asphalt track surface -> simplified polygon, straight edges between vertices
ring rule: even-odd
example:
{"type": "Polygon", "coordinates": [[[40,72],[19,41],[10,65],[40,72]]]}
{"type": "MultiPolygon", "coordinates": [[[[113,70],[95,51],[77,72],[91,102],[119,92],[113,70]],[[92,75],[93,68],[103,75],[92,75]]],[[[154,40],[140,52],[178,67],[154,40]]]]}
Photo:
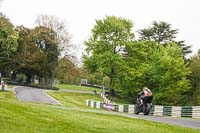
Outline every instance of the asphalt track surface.
{"type": "Polygon", "coordinates": [[[146,120],[158,122],[162,123],[166,123],[167,124],[180,126],[185,127],[197,129],[200,129],[200,119],[184,118],[175,118],[171,117],[155,116],[145,116],[141,114],[142,115],[129,114],[125,114],[128,116],[140,119],[144,119],[146,120]]]}
{"type": "MultiPolygon", "coordinates": [[[[200,129],[200,119],[184,118],[163,117],[153,116],[145,116],[141,114],[139,115],[125,113],[102,111],[95,110],[89,109],[89,110],[77,108],[69,108],[62,106],[56,106],[60,104],[59,101],[58,101],[46,94],[45,95],[45,90],[41,89],[34,88],[28,87],[16,87],[14,90],[15,93],[17,98],[22,101],[31,102],[47,103],[57,105],[52,107],[54,107],[69,110],[77,110],[89,112],[103,113],[106,114],[112,114],[129,117],[134,118],[147,120],[152,121],[174,125],[191,128],[198,129],[200,129]]],[[[81,92],[82,91],[71,91],[69,90],[64,92],[70,92],[81,93],[81,92]]],[[[87,93],[87,92],[82,92],[83,93],[87,93]]],[[[91,94],[93,93],[89,92],[88,93],[92,93],[91,94]]]]}
{"type": "Polygon", "coordinates": [[[31,102],[47,103],[52,104],[60,104],[59,101],[56,100],[52,97],[47,94],[46,94],[44,89],[40,89],[28,87],[23,87],[19,86],[15,88],[14,91],[16,95],[16,96],[20,101],[31,102]]]}

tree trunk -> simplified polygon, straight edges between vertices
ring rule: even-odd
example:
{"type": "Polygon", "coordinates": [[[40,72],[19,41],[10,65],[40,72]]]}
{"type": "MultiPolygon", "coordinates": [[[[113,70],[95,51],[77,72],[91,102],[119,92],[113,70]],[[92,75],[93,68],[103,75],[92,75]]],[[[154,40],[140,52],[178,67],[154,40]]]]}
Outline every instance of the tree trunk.
{"type": "Polygon", "coordinates": [[[114,96],[115,94],[115,92],[113,88],[113,78],[114,72],[114,68],[112,66],[111,71],[109,79],[110,77],[110,91],[109,92],[110,96],[114,96]]]}
{"type": "Polygon", "coordinates": [[[31,84],[31,82],[32,76],[29,74],[25,75],[27,76],[26,83],[27,84],[31,84]]]}
{"type": "Polygon", "coordinates": [[[40,77],[39,78],[39,85],[42,85],[42,79],[44,78],[40,77]]]}
{"type": "Polygon", "coordinates": [[[17,72],[16,71],[12,71],[14,72],[11,74],[11,79],[12,81],[16,81],[17,72]]]}

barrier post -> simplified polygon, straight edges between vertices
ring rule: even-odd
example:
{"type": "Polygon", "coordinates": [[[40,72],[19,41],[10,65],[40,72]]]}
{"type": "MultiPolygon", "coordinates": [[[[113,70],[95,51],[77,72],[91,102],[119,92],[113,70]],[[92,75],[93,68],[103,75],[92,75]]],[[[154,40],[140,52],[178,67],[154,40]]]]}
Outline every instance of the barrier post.
{"type": "Polygon", "coordinates": [[[1,85],[2,91],[4,91],[5,85],[4,81],[1,81],[1,85]]]}

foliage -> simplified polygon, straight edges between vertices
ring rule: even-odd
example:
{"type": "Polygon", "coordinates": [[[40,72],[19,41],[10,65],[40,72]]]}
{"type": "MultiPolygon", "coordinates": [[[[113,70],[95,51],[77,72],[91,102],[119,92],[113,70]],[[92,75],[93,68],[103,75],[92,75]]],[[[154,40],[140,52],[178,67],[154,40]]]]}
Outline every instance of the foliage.
{"type": "Polygon", "coordinates": [[[42,65],[41,63],[39,67],[40,73],[41,74],[40,77],[43,78],[44,76],[44,84],[50,84],[53,82],[46,79],[52,79],[54,75],[55,70],[58,63],[58,59],[59,53],[58,44],[56,40],[56,33],[52,30],[46,27],[40,26],[35,28],[32,34],[33,34],[33,41],[35,45],[36,45],[39,50],[38,52],[39,52],[42,58],[41,59],[40,57],[42,65]]]}
{"type": "Polygon", "coordinates": [[[154,94],[154,104],[171,105],[181,105],[186,104],[186,95],[189,90],[190,86],[189,81],[187,78],[190,72],[190,70],[186,65],[181,55],[181,49],[177,45],[173,43],[166,46],[160,45],[156,45],[158,44],[154,42],[141,41],[137,42],[134,42],[126,47],[128,53],[125,59],[123,66],[121,66],[118,72],[117,78],[115,79],[117,83],[115,87],[118,91],[120,97],[128,99],[131,102],[135,102],[137,95],[142,89],[145,85],[152,90],[154,94]]]}
{"type": "Polygon", "coordinates": [[[79,67],[78,69],[75,65],[76,64],[74,64],[69,60],[67,56],[66,56],[62,58],[61,58],[58,63],[58,65],[56,69],[56,73],[55,78],[59,80],[61,83],[74,84],[79,83],[80,81],[80,77],[79,79],[80,73],[79,67]]]}
{"type": "Polygon", "coordinates": [[[32,30],[27,28],[23,26],[20,26],[16,28],[18,32],[19,36],[18,41],[18,45],[17,49],[16,54],[13,58],[12,69],[13,72],[12,77],[13,80],[17,80],[16,79],[17,74],[23,73],[24,74],[27,76],[26,81],[27,84],[30,84],[31,82],[31,76],[39,73],[39,69],[38,68],[40,64],[37,63],[38,59],[42,59],[41,56],[40,52],[39,54],[39,50],[37,47],[34,43],[32,39],[33,37],[31,33],[32,33],[32,30]]]}
{"type": "Polygon", "coordinates": [[[182,56],[182,50],[178,45],[182,44],[182,42],[178,43],[180,44],[174,42],[173,39],[176,38],[177,30],[171,30],[171,25],[164,22],[158,23],[154,22],[154,27],[147,29],[142,30],[141,32],[145,37],[138,41],[133,41],[133,33],[131,33],[132,24],[126,20],[121,21],[121,20],[114,17],[107,17],[106,19],[97,21],[92,31],[93,35],[89,40],[85,42],[87,49],[88,55],[84,57],[84,64],[87,69],[92,73],[99,72],[106,76],[110,79],[110,83],[111,87],[117,92],[116,95],[122,98],[125,98],[132,102],[135,101],[138,91],[139,93],[144,86],[146,86],[153,90],[154,96],[154,101],[156,104],[171,105],[181,105],[186,104],[186,100],[184,100],[189,90],[190,86],[189,81],[187,78],[190,72],[189,68],[186,65],[182,56]],[[145,36],[147,31],[149,36],[145,36]],[[164,44],[166,45],[159,45],[164,44]]]}
{"type": "Polygon", "coordinates": [[[127,54],[125,59],[124,57],[124,62],[120,69],[119,69],[116,81],[117,84],[115,88],[118,88],[118,92],[119,91],[122,93],[120,95],[128,98],[129,96],[131,102],[135,102],[136,96],[137,98],[137,93],[139,93],[143,87],[148,85],[150,87],[148,82],[146,78],[147,78],[146,73],[145,73],[148,68],[149,59],[153,51],[156,49],[157,45],[153,42],[144,42],[140,41],[142,42],[133,42],[126,46],[127,54]]]}
{"type": "Polygon", "coordinates": [[[146,78],[146,81],[150,82],[152,84],[152,88],[154,93],[154,101],[156,104],[169,105],[182,105],[186,103],[185,98],[186,94],[188,91],[190,87],[189,81],[187,78],[190,72],[190,70],[186,65],[181,55],[181,50],[176,44],[172,43],[173,44],[169,44],[165,47],[161,45],[160,45],[158,49],[153,52],[150,58],[148,69],[146,70],[146,74],[148,78],[146,78]]]}
{"type": "Polygon", "coordinates": [[[146,41],[144,40],[153,41],[154,41],[158,43],[158,44],[162,44],[166,45],[168,43],[172,42],[176,42],[178,46],[180,46],[182,50],[182,54],[185,58],[186,54],[192,53],[191,48],[191,46],[187,46],[184,41],[176,41],[176,36],[178,33],[178,29],[172,29],[171,24],[169,24],[165,22],[158,22],[154,21],[151,27],[145,29],[139,30],[140,40],[146,41]]]}
{"type": "Polygon", "coordinates": [[[4,69],[4,70],[8,69],[12,62],[12,56],[14,56],[17,48],[18,43],[17,45],[18,34],[11,22],[10,23],[9,19],[2,15],[0,15],[0,59],[1,63],[0,65],[0,69],[4,69]]]}
{"type": "Polygon", "coordinates": [[[70,37],[71,39],[69,32],[67,31],[65,23],[56,17],[54,16],[45,15],[41,15],[37,17],[36,23],[40,26],[46,27],[52,30],[56,33],[56,37],[55,37],[59,47],[59,50],[65,52],[69,52],[69,49],[71,45],[70,42],[70,37]]]}
{"type": "Polygon", "coordinates": [[[105,19],[101,20],[97,20],[95,25],[93,29],[92,30],[92,37],[87,41],[85,41],[87,55],[84,56],[84,65],[86,69],[93,73],[95,72],[99,72],[106,76],[110,78],[110,86],[113,87],[114,85],[113,79],[115,78],[117,69],[123,64],[123,57],[121,53],[121,49],[133,40],[134,35],[131,31],[131,29],[133,25],[130,21],[123,18],[119,18],[112,16],[107,16],[105,19]]]}
{"type": "Polygon", "coordinates": [[[200,49],[199,51],[196,55],[191,58],[190,65],[191,71],[192,71],[190,75],[190,79],[191,81],[192,87],[189,94],[188,95],[189,101],[191,101],[193,105],[200,105],[200,49]]]}
{"type": "Polygon", "coordinates": [[[171,25],[165,22],[158,22],[154,21],[152,25],[153,26],[146,29],[143,29],[139,31],[140,36],[140,40],[146,40],[153,41],[163,44],[165,44],[172,41],[172,40],[176,38],[176,36],[174,36],[178,33],[178,29],[171,29],[171,25]]]}
{"type": "MultiPolygon", "coordinates": [[[[39,77],[40,84],[47,85],[51,85],[55,72],[55,70],[58,64],[58,56],[60,55],[60,51],[59,46],[61,42],[64,43],[64,40],[61,41],[61,37],[60,36],[62,28],[63,30],[63,25],[59,25],[59,23],[55,23],[54,27],[49,28],[44,26],[38,26],[33,29],[29,29],[23,26],[20,26],[16,28],[10,22],[5,16],[1,15],[0,22],[0,60],[1,61],[0,68],[5,70],[8,75],[12,72],[12,79],[16,81],[17,74],[26,74],[26,83],[29,84],[32,82],[35,76],[39,77]],[[57,32],[52,29],[56,27],[57,32]]],[[[65,40],[65,43],[69,41],[65,40]]],[[[43,23],[47,21],[43,21],[43,23]]]]}
{"type": "Polygon", "coordinates": [[[88,80],[89,84],[96,85],[102,85],[103,79],[104,77],[102,73],[96,72],[95,73],[89,74],[88,75],[88,80]]]}

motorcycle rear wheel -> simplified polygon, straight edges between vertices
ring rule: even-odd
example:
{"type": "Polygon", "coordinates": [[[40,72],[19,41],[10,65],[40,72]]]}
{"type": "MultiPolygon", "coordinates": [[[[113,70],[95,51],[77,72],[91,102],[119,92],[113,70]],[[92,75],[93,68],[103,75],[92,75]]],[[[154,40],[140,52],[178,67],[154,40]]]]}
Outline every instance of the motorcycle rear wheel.
{"type": "Polygon", "coordinates": [[[146,107],[144,111],[144,115],[148,115],[150,112],[151,108],[151,104],[150,103],[146,103],[146,107]]]}

